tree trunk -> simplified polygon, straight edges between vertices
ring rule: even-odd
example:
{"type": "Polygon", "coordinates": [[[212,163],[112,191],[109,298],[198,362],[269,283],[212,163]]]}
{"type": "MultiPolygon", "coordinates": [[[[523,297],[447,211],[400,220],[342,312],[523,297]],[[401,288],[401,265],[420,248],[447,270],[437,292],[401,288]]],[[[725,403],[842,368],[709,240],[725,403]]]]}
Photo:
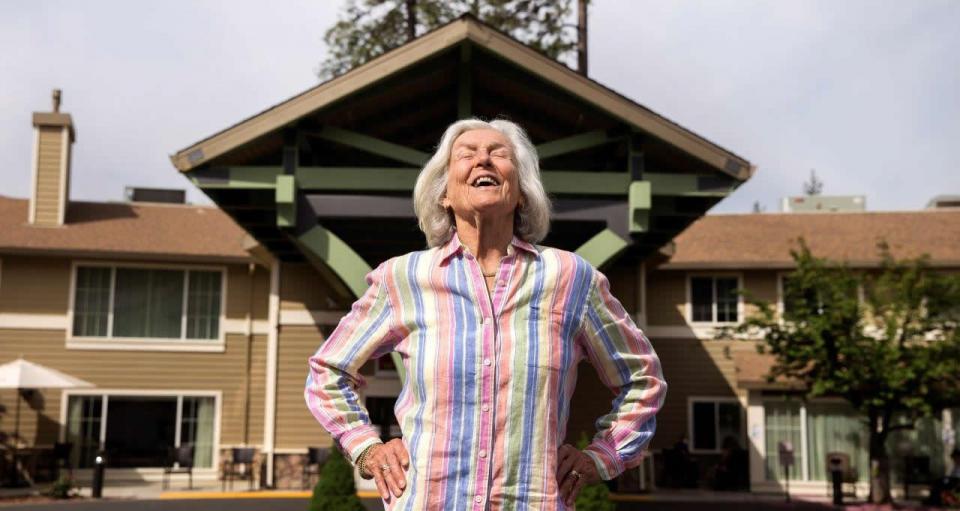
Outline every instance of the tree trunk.
{"type": "Polygon", "coordinates": [[[416,0],[407,0],[405,1],[407,20],[407,42],[411,41],[416,38],[416,0]]]}
{"type": "Polygon", "coordinates": [[[588,0],[578,0],[578,39],[577,43],[578,63],[578,72],[586,77],[588,71],[587,46],[587,8],[588,0]]]}
{"type": "Polygon", "coordinates": [[[890,465],[890,460],[886,449],[887,425],[883,417],[878,414],[870,414],[870,471],[870,502],[876,504],[886,504],[891,502],[890,465]]]}

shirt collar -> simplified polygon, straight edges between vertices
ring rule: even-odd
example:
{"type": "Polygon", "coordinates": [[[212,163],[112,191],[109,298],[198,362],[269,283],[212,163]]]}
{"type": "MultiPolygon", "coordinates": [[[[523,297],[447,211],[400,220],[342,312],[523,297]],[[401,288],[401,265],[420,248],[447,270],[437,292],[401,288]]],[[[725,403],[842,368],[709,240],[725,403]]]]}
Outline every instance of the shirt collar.
{"type": "MultiPolygon", "coordinates": [[[[455,254],[465,251],[466,247],[461,243],[455,231],[453,231],[451,237],[441,249],[441,262],[445,261],[455,254]]],[[[536,257],[539,253],[537,249],[534,245],[513,235],[508,251],[508,255],[513,253],[517,249],[527,252],[536,257]]]]}

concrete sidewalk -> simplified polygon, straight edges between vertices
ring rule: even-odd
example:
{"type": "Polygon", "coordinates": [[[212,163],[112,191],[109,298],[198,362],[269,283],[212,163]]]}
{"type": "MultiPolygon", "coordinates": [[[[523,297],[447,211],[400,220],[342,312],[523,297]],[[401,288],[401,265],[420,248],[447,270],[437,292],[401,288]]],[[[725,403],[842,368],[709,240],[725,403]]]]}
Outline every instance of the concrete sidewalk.
{"type": "MultiPolygon", "coordinates": [[[[0,489],[0,508],[12,511],[199,511],[303,511],[307,509],[310,496],[309,491],[266,490],[221,492],[219,483],[207,482],[198,484],[193,490],[187,490],[185,485],[173,485],[169,491],[163,491],[159,484],[129,484],[115,483],[104,488],[104,500],[90,500],[90,487],[81,488],[80,494],[88,498],[63,501],[6,504],[3,499],[18,495],[30,495],[24,490],[43,491],[44,487],[29,489],[0,489]]],[[[617,503],[617,510],[670,511],[693,511],[708,508],[712,511],[766,510],[785,511],[825,511],[835,509],[825,497],[794,497],[792,502],[786,503],[783,495],[737,492],[717,492],[702,490],[659,490],[648,494],[613,494],[610,499],[617,503]]],[[[383,509],[379,497],[374,493],[364,492],[360,495],[367,510],[378,511],[383,509]]],[[[926,509],[915,502],[898,502],[898,509],[926,509]]],[[[852,502],[845,508],[860,510],[875,509],[860,502],[852,502]]]]}

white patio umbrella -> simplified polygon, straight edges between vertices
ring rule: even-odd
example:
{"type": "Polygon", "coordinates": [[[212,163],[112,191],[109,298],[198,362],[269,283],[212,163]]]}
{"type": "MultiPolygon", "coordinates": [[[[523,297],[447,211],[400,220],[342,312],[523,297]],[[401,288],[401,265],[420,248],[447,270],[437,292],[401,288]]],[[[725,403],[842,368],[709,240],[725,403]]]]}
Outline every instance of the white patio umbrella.
{"type": "Polygon", "coordinates": [[[27,361],[21,358],[0,366],[0,388],[17,390],[15,421],[15,428],[13,440],[13,481],[16,485],[17,473],[16,465],[19,435],[20,405],[20,391],[30,389],[59,388],[72,388],[93,387],[93,384],[66,374],[57,370],[27,361]]]}

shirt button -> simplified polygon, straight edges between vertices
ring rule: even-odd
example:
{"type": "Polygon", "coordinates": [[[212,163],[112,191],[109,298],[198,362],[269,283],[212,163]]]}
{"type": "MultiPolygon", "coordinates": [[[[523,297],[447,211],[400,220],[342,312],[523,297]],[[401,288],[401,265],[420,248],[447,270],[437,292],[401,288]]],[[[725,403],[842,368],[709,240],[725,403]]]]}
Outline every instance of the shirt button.
{"type": "Polygon", "coordinates": [[[491,361],[489,358],[485,358],[483,361],[483,363],[485,366],[489,366],[491,365],[491,361]]]}
{"type": "Polygon", "coordinates": [[[483,323],[486,325],[490,325],[492,322],[492,318],[488,317],[486,317],[483,319],[483,323]]]}
{"type": "Polygon", "coordinates": [[[476,495],[474,499],[476,503],[481,503],[483,499],[483,497],[479,495],[476,495]]]}
{"type": "Polygon", "coordinates": [[[487,451],[485,450],[480,450],[478,454],[480,458],[485,458],[487,455],[487,451]]]}
{"type": "Polygon", "coordinates": [[[486,412],[489,411],[489,405],[485,403],[485,404],[482,405],[482,411],[486,412]]]}

